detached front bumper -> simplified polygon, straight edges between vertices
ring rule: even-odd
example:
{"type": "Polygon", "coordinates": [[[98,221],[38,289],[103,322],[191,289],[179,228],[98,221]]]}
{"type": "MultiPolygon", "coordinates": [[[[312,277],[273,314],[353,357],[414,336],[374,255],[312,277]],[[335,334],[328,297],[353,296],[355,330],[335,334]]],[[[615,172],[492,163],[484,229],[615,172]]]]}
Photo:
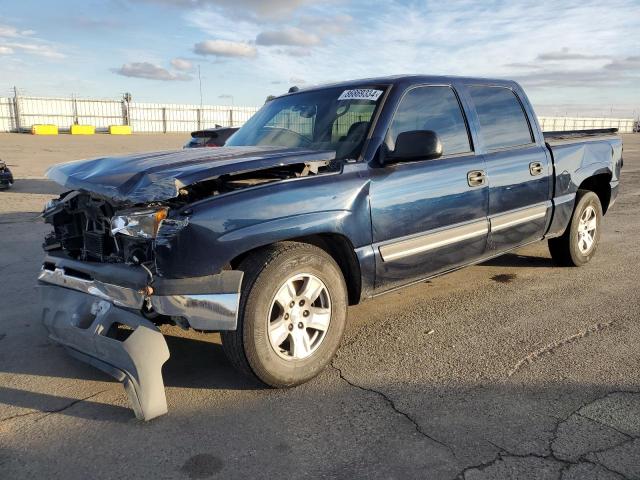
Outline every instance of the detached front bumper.
{"type": "Polygon", "coordinates": [[[123,383],[137,418],[149,420],[167,412],[161,369],[169,357],[169,351],[163,336],[156,326],[140,313],[143,306],[150,306],[158,313],[184,319],[195,329],[208,330],[232,330],[236,328],[242,273],[238,271],[225,271],[217,275],[185,279],[155,279],[152,283],[144,270],[124,265],[103,264],[77,261],[65,257],[47,256],[39,276],[43,321],[50,334],[51,339],[65,346],[71,354],[110,374],[123,383]]]}
{"type": "Polygon", "coordinates": [[[156,326],[141,316],[117,307],[113,304],[98,297],[61,287],[40,285],[39,289],[41,294],[43,323],[49,331],[51,339],[63,345],[73,356],[94,366],[123,382],[131,404],[137,418],[147,420],[168,413],[161,368],[169,357],[169,351],[163,336],[156,326]],[[127,329],[120,330],[119,326],[123,326],[127,329]],[[128,336],[122,338],[123,333],[128,336]]]}

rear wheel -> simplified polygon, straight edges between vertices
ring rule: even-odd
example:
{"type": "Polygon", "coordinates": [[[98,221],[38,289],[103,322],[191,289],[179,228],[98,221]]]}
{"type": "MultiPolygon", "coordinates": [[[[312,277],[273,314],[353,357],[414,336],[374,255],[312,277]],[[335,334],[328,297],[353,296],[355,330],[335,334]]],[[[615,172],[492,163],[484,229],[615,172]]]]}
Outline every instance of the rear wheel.
{"type": "Polygon", "coordinates": [[[346,324],[347,289],[340,269],[332,257],[321,249],[312,245],[290,242],[284,242],[267,247],[248,257],[237,268],[245,272],[237,330],[221,333],[224,351],[231,362],[238,370],[255,378],[272,387],[287,387],[304,383],[322,371],[331,360],[339,345],[346,324]]]}
{"type": "Polygon", "coordinates": [[[555,263],[566,266],[581,266],[589,262],[595,254],[600,237],[600,226],[603,214],[599,197],[593,192],[579,189],[576,205],[569,225],[563,235],[557,238],[549,239],[548,244],[551,255],[555,263]]]}

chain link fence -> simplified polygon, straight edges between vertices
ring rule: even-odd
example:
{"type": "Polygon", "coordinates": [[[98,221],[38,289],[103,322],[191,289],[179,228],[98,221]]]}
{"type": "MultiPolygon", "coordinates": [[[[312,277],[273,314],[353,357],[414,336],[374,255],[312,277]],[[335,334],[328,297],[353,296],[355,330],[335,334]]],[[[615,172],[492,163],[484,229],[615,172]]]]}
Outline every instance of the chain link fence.
{"type": "MultiPolygon", "coordinates": [[[[30,131],[32,126],[38,124],[54,124],[62,131],[68,131],[72,124],[94,125],[98,131],[106,131],[110,125],[130,125],[135,133],[155,133],[186,132],[219,126],[241,126],[257,111],[259,107],[245,106],[228,106],[129,102],[125,100],[25,96],[17,94],[12,97],[0,97],[0,132],[30,131]]],[[[556,117],[543,116],[538,118],[542,129],[548,131],[577,130],[603,128],[618,128],[621,133],[633,133],[635,120],[626,118],[556,117]]],[[[344,135],[349,125],[358,120],[348,115],[337,122],[335,135],[344,135]]],[[[303,125],[303,120],[297,119],[299,130],[305,130],[309,125],[303,125]]],[[[293,122],[290,118],[285,122],[293,122]]]]}
{"type": "Polygon", "coordinates": [[[135,133],[149,133],[190,132],[196,130],[221,126],[240,126],[250,118],[258,109],[257,107],[171,104],[129,102],[125,100],[42,97],[16,95],[12,97],[0,97],[0,132],[30,131],[33,125],[42,124],[56,125],[60,131],[68,131],[71,125],[94,125],[98,131],[106,131],[110,125],[130,125],[135,133]]]}
{"type": "Polygon", "coordinates": [[[543,131],[555,131],[582,130],[612,128],[617,128],[620,133],[633,133],[635,121],[632,119],[606,118],[576,117],[538,117],[540,125],[543,131]]]}

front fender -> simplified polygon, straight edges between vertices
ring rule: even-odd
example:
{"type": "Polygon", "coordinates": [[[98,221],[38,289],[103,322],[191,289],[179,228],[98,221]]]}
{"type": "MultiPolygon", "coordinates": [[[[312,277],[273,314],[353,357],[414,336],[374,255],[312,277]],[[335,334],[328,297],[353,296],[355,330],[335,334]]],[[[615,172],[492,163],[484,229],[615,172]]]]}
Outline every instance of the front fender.
{"type": "Polygon", "coordinates": [[[192,206],[189,218],[184,220],[181,227],[172,231],[170,236],[164,236],[162,226],[158,234],[163,242],[156,242],[156,266],[161,275],[169,277],[181,277],[209,275],[219,271],[233,259],[246,252],[272,243],[315,234],[338,234],[347,238],[355,248],[371,244],[371,224],[369,204],[369,179],[362,171],[368,167],[362,164],[346,167],[342,174],[304,178],[271,184],[265,187],[244,190],[228,195],[216,197],[192,206]]]}
{"type": "Polygon", "coordinates": [[[323,211],[280,218],[243,228],[237,229],[218,238],[219,245],[226,251],[232,252],[232,258],[246,251],[273,243],[298,237],[320,234],[338,234],[347,237],[353,245],[361,246],[371,242],[370,225],[367,218],[358,211],[339,210],[323,211]]]}

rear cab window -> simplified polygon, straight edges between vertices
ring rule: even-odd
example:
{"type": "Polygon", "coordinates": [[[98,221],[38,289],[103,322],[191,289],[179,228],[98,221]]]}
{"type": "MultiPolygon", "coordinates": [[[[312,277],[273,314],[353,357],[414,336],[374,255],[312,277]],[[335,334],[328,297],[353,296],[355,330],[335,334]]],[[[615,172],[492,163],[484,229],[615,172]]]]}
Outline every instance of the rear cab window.
{"type": "Polygon", "coordinates": [[[487,150],[494,150],[529,145],[534,142],[531,129],[525,112],[519,99],[510,88],[496,86],[472,86],[468,88],[475,107],[480,125],[480,130],[479,134],[487,150]]]}
{"type": "Polygon", "coordinates": [[[386,143],[390,150],[395,150],[395,141],[400,133],[418,130],[431,130],[437,134],[443,146],[443,156],[471,153],[472,148],[467,127],[460,103],[454,90],[449,86],[419,86],[411,89],[403,96],[387,134],[386,143]]]}

